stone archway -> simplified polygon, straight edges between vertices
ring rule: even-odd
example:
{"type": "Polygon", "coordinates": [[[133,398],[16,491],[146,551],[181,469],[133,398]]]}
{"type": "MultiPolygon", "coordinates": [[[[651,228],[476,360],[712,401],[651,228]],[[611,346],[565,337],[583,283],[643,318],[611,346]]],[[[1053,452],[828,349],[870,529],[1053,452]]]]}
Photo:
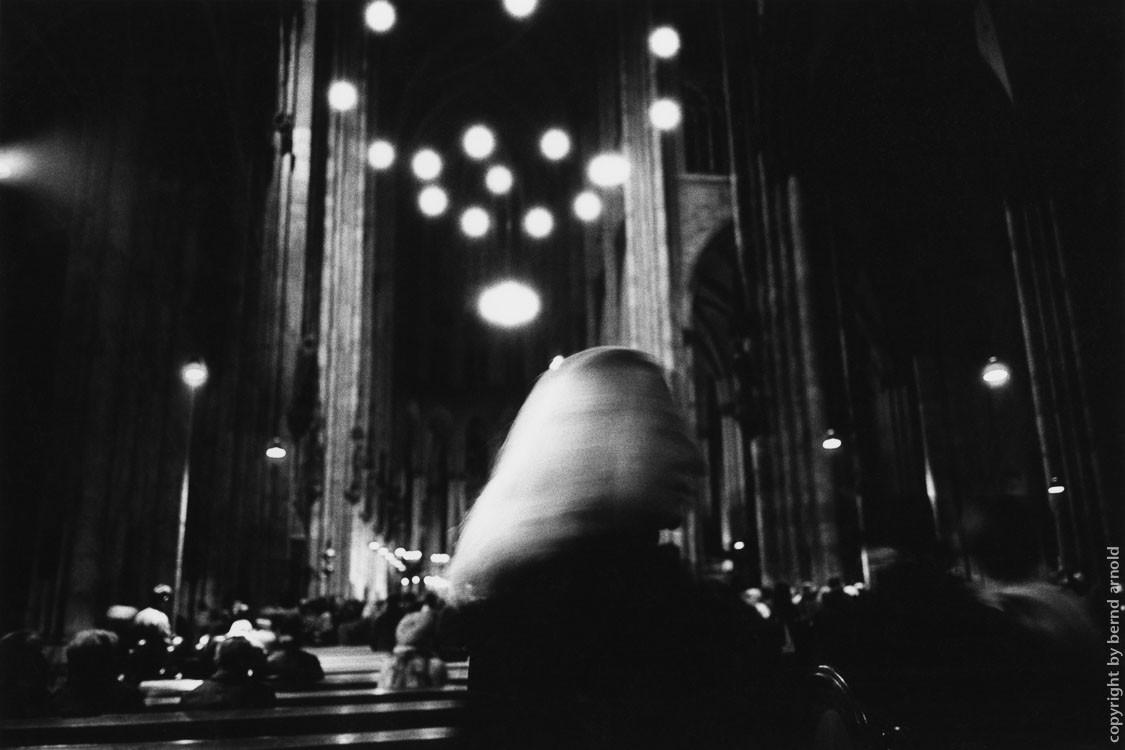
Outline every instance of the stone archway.
{"type": "Polygon", "coordinates": [[[748,351],[745,304],[737,284],[736,248],[733,229],[729,223],[711,235],[696,256],[687,276],[684,319],[690,322],[686,342],[690,352],[695,430],[705,459],[706,471],[702,497],[695,516],[695,539],[698,561],[705,568],[733,574],[737,582],[759,581],[761,573],[754,487],[748,459],[747,410],[747,387],[744,366],[748,351]]]}

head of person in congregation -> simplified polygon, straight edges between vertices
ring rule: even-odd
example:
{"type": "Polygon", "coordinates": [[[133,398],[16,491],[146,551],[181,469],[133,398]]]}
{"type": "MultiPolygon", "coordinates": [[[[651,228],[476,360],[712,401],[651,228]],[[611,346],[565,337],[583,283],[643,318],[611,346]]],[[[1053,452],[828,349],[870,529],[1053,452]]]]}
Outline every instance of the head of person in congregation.
{"type": "Polygon", "coordinates": [[[47,715],[50,711],[50,695],[48,689],[49,666],[43,652],[44,642],[40,634],[29,630],[18,630],[5,634],[0,640],[0,718],[29,718],[47,715]]]}
{"type": "Polygon", "coordinates": [[[67,674],[66,682],[52,697],[55,713],[64,716],[88,716],[112,713],[133,713],[144,709],[143,695],[138,687],[119,680],[123,654],[118,636],[111,631],[96,629],[80,631],[66,646],[67,674]]]}
{"type": "Polygon", "coordinates": [[[266,653],[262,648],[244,636],[232,636],[222,641],[217,650],[215,659],[217,670],[192,691],[184,695],[180,705],[185,709],[216,708],[267,708],[276,704],[276,695],[272,688],[264,684],[263,680],[268,674],[266,653]]]}

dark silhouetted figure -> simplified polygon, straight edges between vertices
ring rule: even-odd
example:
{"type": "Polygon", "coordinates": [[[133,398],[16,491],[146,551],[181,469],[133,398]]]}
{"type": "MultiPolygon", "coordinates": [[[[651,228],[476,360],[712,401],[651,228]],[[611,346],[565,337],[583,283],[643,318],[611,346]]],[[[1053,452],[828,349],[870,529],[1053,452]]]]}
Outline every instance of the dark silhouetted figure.
{"type": "Polygon", "coordinates": [[[194,690],[184,695],[180,705],[186,710],[205,708],[259,708],[272,707],[276,702],[276,696],[273,690],[262,682],[266,669],[266,657],[264,651],[244,637],[236,636],[225,640],[219,645],[216,655],[217,671],[194,690]]]}
{"type": "Polygon", "coordinates": [[[93,629],[79,632],[66,647],[67,669],[67,681],[54,695],[52,701],[56,714],[63,716],[90,716],[103,714],[132,713],[144,710],[143,696],[138,687],[118,680],[122,653],[118,636],[110,631],[93,629]]]}
{"type": "Polygon", "coordinates": [[[33,631],[22,630],[9,633],[0,638],[0,718],[29,718],[47,715],[51,712],[50,696],[48,690],[48,665],[43,653],[43,642],[41,637],[33,631]]]}
{"type": "Polygon", "coordinates": [[[302,631],[300,618],[293,616],[281,620],[278,627],[280,634],[276,649],[267,657],[266,670],[268,679],[296,683],[312,683],[324,679],[324,672],[318,657],[302,649],[302,631]]]}

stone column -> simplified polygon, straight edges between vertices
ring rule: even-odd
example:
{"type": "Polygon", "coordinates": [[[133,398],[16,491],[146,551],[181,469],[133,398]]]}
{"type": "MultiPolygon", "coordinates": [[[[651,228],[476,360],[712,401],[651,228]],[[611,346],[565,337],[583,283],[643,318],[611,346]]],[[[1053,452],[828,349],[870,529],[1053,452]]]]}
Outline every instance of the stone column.
{"type": "Polygon", "coordinates": [[[621,82],[622,148],[632,172],[624,187],[625,245],[621,306],[622,343],[646,351],[670,371],[675,367],[672,337],[670,293],[670,253],[666,215],[665,171],[662,155],[661,135],[648,121],[648,108],[656,95],[656,80],[653,59],[646,47],[647,26],[629,17],[624,23],[620,70],[621,82]]]}

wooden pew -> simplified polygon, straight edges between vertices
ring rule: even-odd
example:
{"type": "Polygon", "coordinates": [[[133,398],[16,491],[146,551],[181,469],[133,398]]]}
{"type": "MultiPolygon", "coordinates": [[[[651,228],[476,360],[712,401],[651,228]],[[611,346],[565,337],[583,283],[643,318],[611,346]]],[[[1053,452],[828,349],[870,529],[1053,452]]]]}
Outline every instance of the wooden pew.
{"type": "MultiPolygon", "coordinates": [[[[445,698],[452,698],[465,695],[467,688],[463,685],[448,685],[438,688],[399,690],[386,690],[375,687],[362,687],[347,686],[341,689],[327,689],[322,685],[298,688],[275,689],[278,707],[328,705],[360,705],[384,702],[396,702],[445,698]]],[[[147,711],[177,711],[182,699],[180,694],[146,696],[145,703],[147,711]]]]}
{"type": "Polygon", "coordinates": [[[81,745],[99,744],[111,745],[178,742],[184,740],[201,740],[294,737],[313,735],[341,735],[412,729],[446,729],[461,726],[464,720],[464,701],[459,698],[443,698],[388,701],[356,705],[298,706],[262,709],[156,712],[83,718],[10,720],[0,723],[0,736],[6,746],[81,745]]]}
{"type": "MultiPolygon", "coordinates": [[[[189,739],[175,741],[175,747],[196,750],[311,750],[324,747],[345,746],[359,750],[456,750],[461,747],[457,730],[445,727],[422,728],[370,731],[364,732],[252,737],[245,738],[189,739]]],[[[167,741],[101,744],[73,744],[51,745],[50,750],[163,750],[169,746],[167,741]]],[[[43,750],[42,746],[22,745],[12,750],[43,750]]]]}

